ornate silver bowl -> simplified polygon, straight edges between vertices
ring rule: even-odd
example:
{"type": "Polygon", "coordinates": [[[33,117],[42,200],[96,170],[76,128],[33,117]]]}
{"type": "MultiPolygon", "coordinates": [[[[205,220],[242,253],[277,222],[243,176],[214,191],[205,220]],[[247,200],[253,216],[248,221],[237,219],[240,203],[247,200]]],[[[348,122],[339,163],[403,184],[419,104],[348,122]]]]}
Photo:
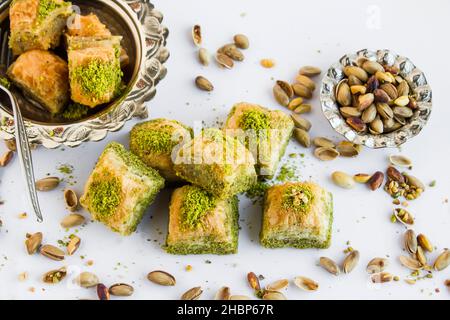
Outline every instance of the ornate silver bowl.
{"type": "MultiPolygon", "coordinates": [[[[166,76],[166,69],[163,64],[169,58],[169,53],[165,47],[168,31],[161,23],[163,18],[162,14],[156,10],[149,0],[72,0],[72,3],[80,8],[82,14],[94,12],[106,23],[113,33],[123,36],[122,45],[126,50],[130,58],[130,63],[124,71],[124,78],[127,88],[122,95],[109,104],[95,109],[83,118],[76,121],[69,121],[61,117],[50,116],[48,112],[38,108],[18,90],[14,91],[14,95],[18,98],[27,129],[27,133],[30,143],[41,144],[47,148],[56,148],[63,145],[73,147],[80,145],[83,141],[98,141],[104,139],[109,131],[118,131],[124,126],[125,122],[134,117],[144,118],[148,116],[146,102],[153,98],[156,92],[155,88],[158,82],[166,76]]],[[[14,124],[11,110],[8,104],[0,100],[0,138],[9,139],[14,138],[14,124]]],[[[0,28],[2,33],[9,29],[9,5],[12,0],[7,0],[0,5],[0,28]]]]}
{"type": "Polygon", "coordinates": [[[363,49],[354,54],[349,54],[345,55],[336,63],[329,68],[327,74],[323,77],[320,93],[320,97],[323,113],[333,128],[347,139],[355,143],[364,145],[371,148],[397,147],[404,143],[409,139],[419,134],[428,121],[432,108],[432,91],[423,72],[417,68],[408,58],[398,55],[389,50],[384,50],[372,51],[367,49],[363,49]],[[335,86],[344,78],[343,67],[350,65],[357,65],[357,61],[362,58],[372,60],[390,66],[395,66],[400,70],[399,74],[408,82],[413,92],[417,97],[417,103],[418,107],[413,116],[407,124],[395,131],[388,133],[378,135],[374,135],[369,133],[358,133],[349,126],[341,114],[335,98],[335,86]]]}

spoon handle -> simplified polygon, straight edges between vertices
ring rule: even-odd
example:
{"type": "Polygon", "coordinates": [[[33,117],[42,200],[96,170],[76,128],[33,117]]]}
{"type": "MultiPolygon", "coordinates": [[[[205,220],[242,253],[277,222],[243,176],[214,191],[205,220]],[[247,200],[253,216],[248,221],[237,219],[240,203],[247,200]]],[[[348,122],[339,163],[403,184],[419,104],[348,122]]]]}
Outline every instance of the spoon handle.
{"type": "Polygon", "coordinates": [[[20,109],[18,106],[16,98],[8,90],[6,91],[10,97],[13,110],[15,127],[17,150],[23,174],[25,175],[26,181],[26,187],[28,195],[33,207],[38,222],[42,222],[43,219],[35,186],[35,181],[34,172],[31,153],[27,134],[26,129],[21,113],[20,109]]]}

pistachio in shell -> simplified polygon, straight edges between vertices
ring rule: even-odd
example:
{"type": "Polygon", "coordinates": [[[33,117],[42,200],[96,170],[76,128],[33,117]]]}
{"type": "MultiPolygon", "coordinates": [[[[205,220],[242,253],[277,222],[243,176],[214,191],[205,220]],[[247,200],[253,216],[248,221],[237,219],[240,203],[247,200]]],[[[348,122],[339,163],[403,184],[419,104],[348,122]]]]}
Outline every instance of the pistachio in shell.
{"type": "Polygon", "coordinates": [[[299,128],[295,128],[293,132],[293,135],[294,137],[303,147],[308,148],[310,147],[311,143],[310,137],[307,131],[299,128]]]}
{"type": "Polygon", "coordinates": [[[321,74],[321,69],[317,67],[311,66],[304,66],[299,70],[299,74],[302,75],[309,77],[313,77],[321,74]]]}
{"type": "Polygon", "coordinates": [[[344,157],[356,157],[360,152],[360,146],[349,141],[342,141],[337,144],[336,148],[340,155],[344,157]]]}
{"type": "Polygon", "coordinates": [[[335,143],[329,139],[324,137],[317,137],[313,139],[313,143],[316,147],[320,147],[335,148],[335,143]]]}
{"type": "Polygon", "coordinates": [[[275,98],[275,99],[280,105],[284,106],[288,106],[290,101],[289,97],[287,94],[279,84],[275,84],[273,88],[273,94],[275,98]]]}
{"type": "Polygon", "coordinates": [[[350,273],[356,266],[359,261],[359,257],[360,257],[359,251],[355,250],[353,251],[351,251],[344,260],[342,270],[343,268],[344,273],[350,273]]]}
{"type": "Polygon", "coordinates": [[[358,132],[362,132],[366,131],[367,127],[366,125],[360,118],[356,117],[350,117],[346,119],[346,123],[353,129],[358,132]]]}
{"type": "Polygon", "coordinates": [[[201,287],[197,286],[199,287],[194,287],[185,292],[181,297],[181,300],[198,300],[203,291],[201,287]]]}
{"type": "Polygon", "coordinates": [[[64,192],[64,199],[66,206],[69,210],[70,211],[74,212],[75,211],[78,209],[78,197],[75,191],[71,189],[66,189],[64,192]]]}
{"type": "Polygon", "coordinates": [[[343,188],[348,189],[354,188],[355,184],[353,177],[341,171],[336,171],[332,173],[331,178],[334,183],[338,186],[343,188]]]}
{"type": "Polygon", "coordinates": [[[238,48],[243,49],[248,49],[249,47],[249,41],[248,37],[242,34],[238,34],[233,37],[234,43],[238,48]]]}
{"type": "Polygon", "coordinates": [[[423,267],[421,263],[415,259],[408,256],[400,256],[399,259],[401,264],[405,267],[411,270],[415,271],[423,269],[423,267]]]}
{"type": "Polygon", "coordinates": [[[384,67],[382,65],[375,61],[367,60],[362,65],[362,67],[366,72],[370,74],[374,74],[378,71],[384,71],[384,67]]]}
{"type": "Polygon", "coordinates": [[[446,249],[436,258],[436,259],[433,265],[433,268],[437,271],[441,271],[447,268],[450,264],[450,250],[446,249]]]}
{"type": "Polygon", "coordinates": [[[292,88],[297,96],[308,99],[312,98],[312,91],[307,87],[303,85],[298,83],[294,83],[292,86],[292,88]]]}
{"type": "Polygon", "coordinates": [[[304,75],[300,74],[296,77],[296,81],[300,84],[306,87],[310,90],[313,91],[316,89],[316,85],[315,82],[308,77],[304,75]]]}
{"type": "Polygon", "coordinates": [[[349,86],[346,80],[342,80],[338,85],[336,89],[336,98],[338,103],[342,106],[347,106],[351,105],[351,91],[349,86]]]}
{"type": "Polygon", "coordinates": [[[311,129],[312,125],[310,121],[304,118],[297,114],[292,114],[291,117],[292,121],[293,120],[295,127],[308,131],[311,129]]]}
{"type": "Polygon", "coordinates": [[[175,277],[168,273],[164,271],[158,270],[157,270],[150,272],[147,276],[148,280],[149,280],[154,283],[164,286],[174,286],[176,283],[175,277]]]}
{"type": "Polygon", "coordinates": [[[366,268],[366,270],[369,274],[373,274],[383,272],[384,270],[388,265],[388,260],[384,258],[378,258],[378,257],[371,260],[370,260],[366,268]]]}
{"type": "Polygon", "coordinates": [[[118,296],[130,296],[134,293],[134,289],[131,285],[123,283],[118,283],[110,286],[108,290],[111,295],[118,296]]]}
{"type": "Polygon", "coordinates": [[[220,288],[215,295],[215,300],[229,300],[231,295],[230,292],[230,288],[226,286],[224,286],[220,288]]]}
{"type": "Polygon", "coordinates": [[[192,31],[191,33],[193,42],[196,46],[200,46],[202,42],[202,33],[201,26],[196,24],[192,27],[192,31]]]}
{"type": "Polygon", "coordinates": [[[276,83],[276,84],[280,86],[281,88],[286,94],[289,98],[292,98],[294,96],[294,92],[291,85],[285,81],[281,80],[277,80],[276,83]]]}
{"type": "Polygon", "coordinates": [[[315,281],[309,278],[301,276],[298,276],[294,278],[294,284],[299,288],[305,291],[314,291],[318,290],[319,286],[319,284],[315,281]]]}
{"type": "Polygon", "coordinates": [[[81,272],[74,280],[76,284],[84,288],[88,288],[96,286],[100,282],[98,276],[93,273],[89,272],[81,272]]]}
{"type": "Polygon", "coordinates": [[[57,177],[47,177],[36,181],[35,185],[37,190],[40,191],[49,191],[53,190],[59,185],[60,181],[61,180],[57,177]]]}
{"type": "Polygon", "coordinates": [[[332,259],[325,257],[320,257],[319,264],[320,266],[330,273],[337,276],[338,275],[340,274],[340,269],[336,262],[335,263],[332,259]]]}
{"type": "Polygon", "coordinates": [[[339,156],[339,152],[335,149],[333,148],[323,147],[319,147],[315,149],[314,153],[315,157],[323,161],[330,161],[335,159],[339,156]]]}
{"type": "Polygon", "coordinates": [[[25,241],[26,248],[29,255],[35,254],[41,245],[43,236],[44,235],[40,232],[36,232],[35,234],[29,235],[25,241]]]}
{"type": "Polygon", "coordinates": [[[367,72],[363,69],[359,67],[355,66],[346,66],[348,67],[344,67],[343,71],[346,76],[348,77],[350,76],[354,76],[363,82],[367,82],[368,78],[368,76],[367,72]]]}

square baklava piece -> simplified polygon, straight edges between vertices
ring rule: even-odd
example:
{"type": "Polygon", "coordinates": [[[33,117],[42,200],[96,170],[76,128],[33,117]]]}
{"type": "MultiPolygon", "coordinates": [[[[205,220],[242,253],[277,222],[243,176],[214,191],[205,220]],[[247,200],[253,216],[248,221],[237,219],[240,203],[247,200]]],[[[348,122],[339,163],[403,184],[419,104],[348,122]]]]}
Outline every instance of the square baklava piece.
{"type": "Polygon", "coordinates": [[[268,109],[258,105],[245,103],[239,103],[234,106],[228,116],[224,129],[227,134],[238,137],[252,153],[257,164],[257,171],[259,176],[270,178],[275,174],[280,160],[284,154],[294,128],[294,124],[291,118],[282,111],[268,109]]]}
{"type": "Polygon", "coordinates": [[[134,126],[130,134],[130,150],[140,158],[147,165],[157,170],[165,178],[167,182],[178,182],[183,180],[175,174],[173,159],[181,146],[185,143],[189,142],[192,138],[192,129],[175,120],[161,119],[152,120],[140,123],[134,126]]]}
{"type": "Polygon", "coordinates": [[[89,37],[68,37],[68,53],[69,77],[71,92],[71,99],[75,102],[92,108],[109,102],[118,96],[123,88],[122,81],[123,74],[120,63],[120,54],[121,48],[120,44],[122,37],[118,36],[114,36],[104,39],[100,39],[89,37]]]}
{"type": "Polygon", "coordinates": [[[38,102],[47,110],[52,114],[57,114],[63,109],[68,102],[70,97],[68,82],[68,67],[66,62],[56,55],[47,51],[39,50],[32,50],[26,52],[19,56],[17,60],[9,67],[7,74],[11,81],[23,90],[25,94],[29,96],[34,100],[38,102]]]}
{"type": "Polygon", "coordinates": [[[238,244],[238,201],[237,196],[233,196],[227,199],[221,200],[213,196],[205,190],[195,186],[186,185],[175,190],[172,195],[169,211],[169,219],[168,234],[166,242],[165,250],[172,254],[231,254],[237,252],[238,244]]]}
{"type": "Polygon", "coordinates": [[[202,188],[217,197],[223,199],[228,198],[236,194],[247,191],[250,187],[256,183],[257,177],[254,166],[255,162],[252,155],[243,144],[241,144],[237,138],[224,134],[222,130],[209,128],[204,130],[197,136],[189,142],[183,145],[179,151],[175,160],[174,168],[178,176],[193,184],[202,188]]]}
{"type": "Polygon", "coordinates": [[[146,209],[153,201],[158,193],[164,186],[164,180],[156,170],[148,167],[136,156],[127,150],[120,144],[112,142],[105,149],[99,159],[85,186],[84,193],[80,200],[83,207],[90,212],[93,219],[101,222],[113,230],[123,235],[128,235],[135,231],[146,209]]]}
{"type": "Polygon", "coordinates": [[[328,192],[318,185],[311,182],[290,182],[284,184],[271,186],[266,192],[264,202],[263,219],[260,237],[261,244],[265,247],[272,248],[286,247],[303,248],[326,248],[330,247],[333,216],[333,205],[332,194],[328,192]]]}
{"type": "Polygon", "coordinates": [[[19,55],[29,50],[36,49],[47,50],[58,46],[64,29],[65,28],[67,19],[73,12],[71,3],[60,0],[15,0],[11,2],[9,14],[10,20],[10,36],[9,45],[14,55],[19,55]]]}

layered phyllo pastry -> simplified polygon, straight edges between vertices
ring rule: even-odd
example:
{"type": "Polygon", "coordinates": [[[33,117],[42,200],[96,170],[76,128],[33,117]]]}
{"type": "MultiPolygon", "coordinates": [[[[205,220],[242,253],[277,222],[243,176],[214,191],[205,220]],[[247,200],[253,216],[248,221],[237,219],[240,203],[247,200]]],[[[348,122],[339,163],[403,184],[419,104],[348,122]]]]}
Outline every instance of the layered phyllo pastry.
{"type": "Polygon", "coordinates": [[[261,106],[247,103],[239,103],[234,106],[229,114],[226,122],[224,128],[227,134],[238,137],[252,153],[257,164],[257,171],[260,176],[271,177],[275,174],[280,160],[284,153],[292,133],[294,126],[292,119],[282,111],[270,110],[261,106]]]}
{"type": "MultiPolygon", "coordinates": [[[[101,22],[97,15],[91,13],[87,15],[75,15],[71,22],[67,27],[66,37],[66,41],[72,37],[82,37],[87,38],[106,39],[112,37],[112,33],[111,32],[106,25],[101,22]]],[[[120,53],[120,62],[122,68],[126,67],[129,63],[129,57],[125,49],[121,46],[120,53]]]]}
{"type": "Polygon", "coordinates": [[[105,24],[101,22],[97,15],[92,13],[84,16],[78,14],[74,16],[71,23],[67,26],[67,32],[66,32],[68,36],[83,37],[108,37],[112,36],[110,31],[105,24]]]}
{"type": "Polygon", "coordinates": [[[161,175],[169,182],[174,182],[182,180],[176,175],[173,162],[179,149],[184,143],[189,142],[192,138],[192,129],[175,120],[159,119],[155,119],[150,121],[140,123],[134,126],[130,134],[130,150],[140,158],[147,165],[158,170],[161,175]]]}
{"type": "Polygon", "coordinates": [[[115,98],[120,94],[122,87],[122,72],[120,62],[120,44],[122,37],[118,36],[114,36],[106,39],[101,39],[77,37],[70,37],[68,43],[68,54],[69,74],[71,93],[71,99],[75,102],[92,108],[109,102],[115,98]]]}
{"type": "Polygon", "coordinates": [[[264,202],[263,219],[260,237],[261,244],[265,247],[272,248],[286,247],[303,248],[326,248],[330,247],[333,216],[333,205],[332,194],[328,192],[315,183],[309,182],[291,182],[280,185],[276,185],[269,188],[266,192],[264,202]]]}
{"type": "Polygon", "coordinates": [[[233,196],[227,199],[220,200],[201,188],[194,186],[187,185],[175,190],[172,195],[169,210],[169,219],[168,234],[165,248],[167,252],[174,254],[229,254],[237,252],[238,244],[238,201],[237,196],[233,196]]]}
{"type": "Polygon", "coordinates": [[[99,159],[85,186],[85,189],[80,201],[83,207],[90,212],[93,219],[101,222],[113,230],[123,235],[128,235],[135,231],[146,209],[153,201],[158,193],[164,186],[164,180],[157,171],[147,166],[136,156],[127,150],[120,144],[112,142],[105,149],[99,159]]]}
{"type": "Polygon", "coordinates": [[[68,81],[68,67],[66,62],[56,55],[47,51],[39,50],[32,50],[26,52],[19,56],[17,60],[9,67],[7,74],[10,80],[34,100],[38,102],[52,114],[59,113],[66,105],[70,97],[68,81]]]}
{"type": "Polygon", "coordinates": [[[205,129],[201,133],[188,143],[184,144],[178,152],[175,162],[174,168],[178,176],[193,184],[198,186],[209,192],[215,196],[222,199],[228,198],[236,194],[247,191],[250,187],[256,183],[257,177],[254,166],[255,162],[252,155],[243,144],[240,143],[238,139],[227,135],[223,131],[216,129],[205,129]]]}
{"type": "Polygon", "coordinates": [[[61,36],[66,24],[67,19],[73,12],[70,2],[66,2],[61,0],[13,0],[10,6],[9,16],[10,18],[10,31],[11,33],[9,43],[11,49],[14,55],[18,55],[30,50],[35,49],[47,50],[58,46],[60,42],[61,36]]]}

